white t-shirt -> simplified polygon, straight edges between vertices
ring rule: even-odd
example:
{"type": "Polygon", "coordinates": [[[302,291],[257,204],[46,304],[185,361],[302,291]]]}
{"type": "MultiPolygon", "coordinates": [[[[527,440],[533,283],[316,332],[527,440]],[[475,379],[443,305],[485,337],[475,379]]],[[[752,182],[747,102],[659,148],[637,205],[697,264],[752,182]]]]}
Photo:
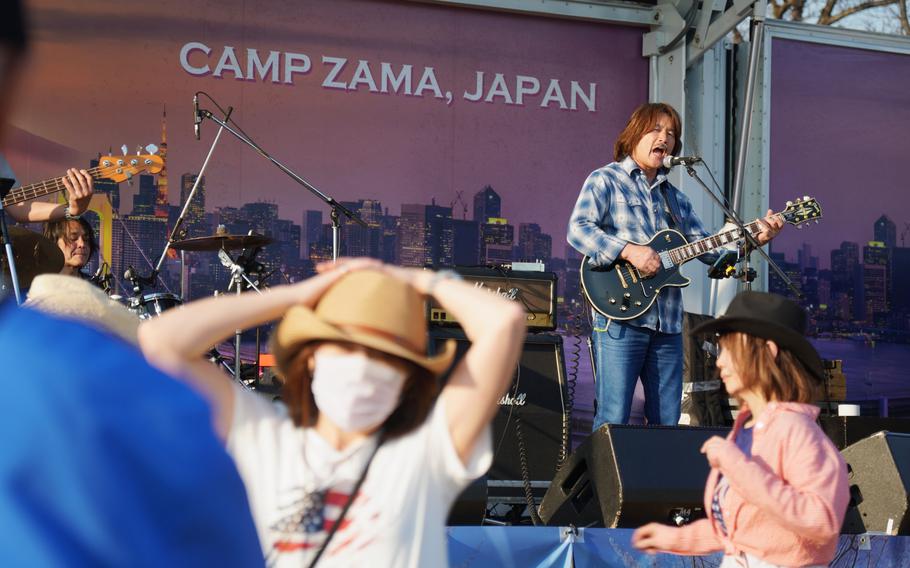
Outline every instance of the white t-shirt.
{"type": "MultiPolygon", "coordinates": [[[[377,452],[363,485],[319,563],[319,568],[365,566],[402,567],[447,566],[445,523],[451,504],[460,492],[474,479],[486,472],[493,458],[490,431],[481,436],[466,467],[457,455],[448,428],[444,404],[436,404],[425,423],[405,436],[386,441],[377,452]]],[[[347,500],[376,443],[376,436],[338,452],[311,428],[296,428],[285,409],[235,385],[234,417],[227,444],[245,484],[263,552],[269,566],[304,567],[311,561],[347,500]]]]}

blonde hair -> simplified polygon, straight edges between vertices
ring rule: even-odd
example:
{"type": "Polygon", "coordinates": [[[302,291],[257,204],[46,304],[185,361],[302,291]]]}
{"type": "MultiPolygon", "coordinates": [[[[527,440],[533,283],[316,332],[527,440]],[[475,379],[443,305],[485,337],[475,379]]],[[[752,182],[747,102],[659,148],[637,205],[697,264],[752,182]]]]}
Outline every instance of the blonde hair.
{"type": "Polygon", "coordinates": [[[756,389],[767,401],[811,403],[817,400],[819,385],[817,380],[810,374],[799,360],[788,350],[779,346],[776,359],[768,347],[766,339],[739,332],[733,332],[722,335],[719,340],[720,347],[730,352],[744,389],[756,389]]]}

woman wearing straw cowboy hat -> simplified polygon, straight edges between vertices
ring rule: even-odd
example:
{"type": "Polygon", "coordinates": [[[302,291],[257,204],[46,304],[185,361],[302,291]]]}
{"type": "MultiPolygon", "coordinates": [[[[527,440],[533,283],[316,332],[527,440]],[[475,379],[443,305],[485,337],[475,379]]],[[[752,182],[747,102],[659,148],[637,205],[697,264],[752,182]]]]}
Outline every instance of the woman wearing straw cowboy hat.
{"type": "Polygon", "coordinates": [[[691,333],[718,333],[721,350],[716,364],[728,392],[740,401],[741,411],[728,438],[712,437],[701,447],[712,469],[707,482],[704,502],[709,517],[678,529],[654,523],[638,528],[633,537],[634,546],[651,553],[701,554],[722,550],[726,553],[721,567],[827,566],[836,552],[837,540],[849,498],[846,465],[838,451],[815,422],[819,409],[811,404],[824,378],[821,359],[804,335],[806,314],[798,305],[782,297],[764,293],[744,292],[735,297],[724,316],[696,327],[691,333]]]}
{"type": "Polygon", "coordinates": [[[270,566],[308,566],[318,559],[321,566],[446,566],[445,522],[450,505],[461,490],[490,466],[492,454],[488,425],[515,369],[525,332],[523,311],[515,304],[460,281],[454,273],[398,268],[367,259],[351,259],[321,266],[319,275],[303,283],[275,288],[265,294],[215,298],[195,302],[142,324],[139,341],[150,360],[195,384],[212,402],[216,430],[223,436],[245,482],[264,553],[270,566]],[[237,328],[251,327],[283,316],[272,338],[272,350],[285,383],[283,409],[239,387],[203,359],[210,346],[231,336],[237,328]],[[430,295],[459,320],[472,344],[440,390],[437,380],[453,361],[454,346],[450,344],[438,356],[428,356],[424,298],[430,295]]]}

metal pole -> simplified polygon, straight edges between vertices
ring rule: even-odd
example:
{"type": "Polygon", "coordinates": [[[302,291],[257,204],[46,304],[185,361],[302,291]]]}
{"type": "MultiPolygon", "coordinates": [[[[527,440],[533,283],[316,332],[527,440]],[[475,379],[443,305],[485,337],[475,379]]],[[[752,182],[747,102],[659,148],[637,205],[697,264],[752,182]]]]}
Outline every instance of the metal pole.
{"type": "Polygon", "coordinates": [[[735,212],[740,213],[742,189],[744,179],[745,167],[752,127],[752,110],[758,65],[763,39],[763,19],[755,18],[752,30],[752,43],[750,52],[746,88],[746,94],[744,103],[738,154],[734,178],[732,207],[735,212]]]}

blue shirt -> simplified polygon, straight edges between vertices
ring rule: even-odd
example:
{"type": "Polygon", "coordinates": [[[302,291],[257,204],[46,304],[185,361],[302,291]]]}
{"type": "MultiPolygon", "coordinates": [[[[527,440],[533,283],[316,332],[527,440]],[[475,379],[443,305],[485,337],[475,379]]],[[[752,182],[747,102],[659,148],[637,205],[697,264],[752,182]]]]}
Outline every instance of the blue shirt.
{"type": "Polygon", "coordinates": [[[189,388],[149,366],[137,349],[116,337],[70,320],[58,319],[0,300],[0,394],[0,566],[58,567],[63,566],[197,567],[202,566],[263,566],[263,560],[242,481],[234,465],[214,433],[207,403],[189,388]]]}
{"type": "MultiPolygon", "coordinates": [[[[613,162],[591,173],[584,183],[569,221],[567,240],[576,250],[589,257],[592,264],[600,266],[613,263],[628,242],[644,244],[661,230],[669,228],[661,188],[662,184],[668,195],[671,207],[679,206],[675,212],[681,226],[676,227],[689,242],[710,236],[693,210],[689,199],[667,180],[667,169],[660,170],[653,183],[649,183],[644,173],[631,157],[627,156],[622,162],[613,162]]],[[[680,333],[682,328],[682,294],[678,287],[666,287],[661,291],[653,306],[640,317],[622,323],[643,327],[666,333],[680,333]]],[[[705,262],[713,262],[717,255],[704,255],[699,258],[705,262]]]]}

